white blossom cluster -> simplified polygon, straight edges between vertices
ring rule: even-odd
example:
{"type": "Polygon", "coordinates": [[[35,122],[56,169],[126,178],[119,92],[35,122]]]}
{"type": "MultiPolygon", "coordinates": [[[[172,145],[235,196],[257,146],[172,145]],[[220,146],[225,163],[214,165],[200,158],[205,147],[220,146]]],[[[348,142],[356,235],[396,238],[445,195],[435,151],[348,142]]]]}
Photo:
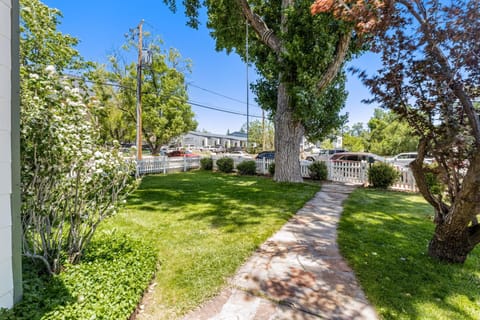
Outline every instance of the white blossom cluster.
{"type": "Polygon", "coordinates": [[[43,72],[29,74],[22,79],[21,108],[21,126],[22,194],[23,200],[22,213],[25,233],[24,250],[41,255],[55,268],[56,259],[63,255],[58,248],[66,250],[66,254],[72,261],[72,254],[79,255],[90,238],[99,222],[116,212],[118,206],[133,188],[135,181],[133,177],[134,165],[126,163],[118,148],[108,148],[98,144],[98,135],[90,117],[89,108],[96,108],[92,102],[82,95],[82,91],[57,74],[54,66],[47,66],[43,72]]]}

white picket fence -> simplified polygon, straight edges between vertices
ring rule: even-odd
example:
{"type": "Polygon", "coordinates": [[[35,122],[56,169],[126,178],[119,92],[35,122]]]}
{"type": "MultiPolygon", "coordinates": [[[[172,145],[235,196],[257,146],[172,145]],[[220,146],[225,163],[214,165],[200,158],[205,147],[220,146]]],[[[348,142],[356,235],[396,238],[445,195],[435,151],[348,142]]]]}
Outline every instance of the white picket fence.
{"type": "Polygon", "coordinates": [[[161,173],[165,174],[169,172],[178,171],[187,171],[191,169],[195,169],[200,168],[200,157],[178,157],[156,156],[146,157],[141,160],[137,161],[137,174],[141,175],[155,173],[161,173]]]}
{"type": "MultiPolygon", "coordinates": [[[[200,157],[174,157],[159,156],[155,157],[149,157],[137,162],[137,174],[141,175],[155,173],[165,173],[176,171],[185,171],[200,168],[200,157]]],[[[368,172],[369,164],[365,162],[343,161],[326,161],[328,173],[327,180],[357,184],[368,185],[368,172]]],[[[414,177],[410,169],[397,167],[400,174],[400,179],[390,188],[396,190],[418,192],[414,177]]],[[[271,159],[257,159],[256,162],[257,173],[264,175],[269,174],[269,165],[275,161],[271,159]]],[[[310,173],[308,167],[311,163],[301,161],[301,173],[304,178],[310,178],[310,173]]],[[[233,157],[235,169],[239,163],[250,159],[233,157]]],[[[216,169],[216,161],[221,157],[213,157],[214,167],[216,169]]]]}
{"type": "MultiPolygon", "coordinates": [[[[365,162],[343,161],[326,161],[328,172],[328,180],[349,183],[367,185],[369,184],[368,175],[369,164],[365,162]]],[[[400,174],[400,176],[396,183],[389,187],[394,190],[405,191],[418,192],[418,190],[411,169],[407,167],[395,167],[400,174]]]]}

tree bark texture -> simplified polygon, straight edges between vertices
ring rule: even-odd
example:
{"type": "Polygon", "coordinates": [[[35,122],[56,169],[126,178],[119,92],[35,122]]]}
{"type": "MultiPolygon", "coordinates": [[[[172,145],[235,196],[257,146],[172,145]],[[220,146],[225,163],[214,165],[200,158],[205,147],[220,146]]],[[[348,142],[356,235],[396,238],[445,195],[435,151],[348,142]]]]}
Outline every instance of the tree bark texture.
{"type": "Polygon", "coordinates": [[[423,160],[422,141],[419,148],[419,157],[411,165],[412,171],[420,191],[424,197],[435,208],[435,217],[434,221],[436,225],[434,234],[429,244],[428,252],[430,256],[444,262],[453,263],[463,263],[466,259],[468,255],[480,241],[480,226],[472,223],[472,222],[480,212],[480,152],[473,157],[468,170],[463,179],[462,185],[461,189],[450,205],[446,204],[432,195],[426,185],[421,162],[423,160]]]}
{"type": "Polygon", "coordinates": [[[300,121],[294,120],[293,111],[290,105],[290,101],[285,83],[280,83],[278,88],[277,105],[277,110],[275,116],[275,148],[276,152],[275,157],[275,169],[274,180],[278,182],[304,182],[301,173],[299,157],[300,153],[299,147],[304,133],[304,128],[300,121]]]}

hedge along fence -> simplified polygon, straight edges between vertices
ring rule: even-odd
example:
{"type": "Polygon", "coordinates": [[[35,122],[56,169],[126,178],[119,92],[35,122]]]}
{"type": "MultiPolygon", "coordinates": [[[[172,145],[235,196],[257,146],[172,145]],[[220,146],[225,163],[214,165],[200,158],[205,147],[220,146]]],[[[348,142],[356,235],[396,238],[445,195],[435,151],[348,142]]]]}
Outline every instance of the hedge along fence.
{"type": "MultiPolygon", "coordinates": [[[[368,174],[369,164],[364,162],[334,161],[325,161],[328,173],[326,180],[342,182],[369,185],[368,174]]],[[[140,174],[155,173],[166,173],[174,171],[185,171],[200,168],[200,163],[201,159],[197,157],[187,158],[189,157],[179,158],[155,157],[151,159],[147,158],[141,161],[139,169],[140,174]]],[[[404,191],[419,192],[412,173],[410,169],[397,167],[396,169],[399,173],[399,178],[390,188],[395,190],[404,191]]],[[[270,175],[269,168],[274,162],[274,159],[256,159],[256,170],[257,174],[266,175],[270,175]]],[[[310,178],[310,173],[309,166],[313,162],[301,161],[300,164],[302,177],[306,178],[310,178]]],[[[234,160],[234,171],[241,162],[254,159],[235,157],[228,157],[234,160]]],[[[218,171],[217,160],[227,156],[212,156],[213,169],[218,171]]]]}

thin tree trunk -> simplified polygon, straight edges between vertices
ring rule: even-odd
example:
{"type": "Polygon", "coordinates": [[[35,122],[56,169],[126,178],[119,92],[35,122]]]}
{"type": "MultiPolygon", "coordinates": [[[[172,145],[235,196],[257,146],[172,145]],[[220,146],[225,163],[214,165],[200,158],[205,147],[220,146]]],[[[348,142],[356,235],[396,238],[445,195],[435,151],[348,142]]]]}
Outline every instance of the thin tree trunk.
{"type": "MultiPolygon", "coordinates": [[[[463,180],[462,187],[449,208],[443,212],[441,216],[437,216],[435,220],[436,225],[435,232],[432,239],[429,244],[428,252],[431,257],[450,263],[463,263],[466,259],[468,255],[480,241],[480,226],[472,224],[472,220],[477,216],[479,207],[480,197],[480,154],[476,154],[471,160],[470,166],[463,180]]],[[[417,180],[417,176],[414,169],[414,175],[417,180]]],[[[447,206],[443,206],[439,208],[447,208],[447,206]]],[[[420,190],[425,197],[424,191],[420,190]]],[[[412,170],[416,167],[412,165],[412,170]]]]}
{"type": "Polygon", "coordinates": [[[290,106],[288,94],[285,83],[280,83],[278,88],[277,105],[277,110],[275,116],[275,148],[276,152],[275,159],[275,169],[274,180],[280,182],[304,182],[301,174],[299,158],[300,154],[299,148],[304,132],[304,128],[302,124],[294,119],[293,115],[293,111],[290,106]]]}

